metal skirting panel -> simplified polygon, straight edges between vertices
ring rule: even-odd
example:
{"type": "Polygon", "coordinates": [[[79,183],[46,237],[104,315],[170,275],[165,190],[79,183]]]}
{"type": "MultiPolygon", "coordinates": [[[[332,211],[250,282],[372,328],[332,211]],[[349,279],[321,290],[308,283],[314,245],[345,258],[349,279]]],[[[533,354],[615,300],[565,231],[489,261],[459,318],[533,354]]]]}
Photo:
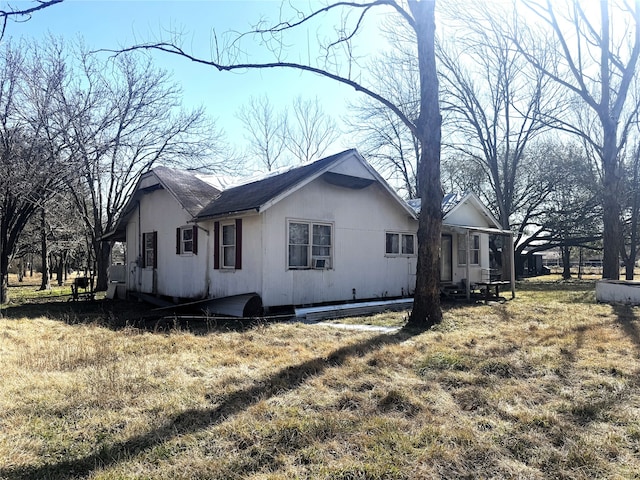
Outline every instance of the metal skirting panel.
{"type": "Polygon", "coordinates": [[[317,322],[323,320],[355,316],[369,315],[391,310],[393,311],[397,310],[410,309],[413,305],[413,298],[407,299],[400,299],[384,301],[377,301],[354,303],[314,307],[296,308],[295,313],[296,318],[302,321],[309,322],[317,322]]]}

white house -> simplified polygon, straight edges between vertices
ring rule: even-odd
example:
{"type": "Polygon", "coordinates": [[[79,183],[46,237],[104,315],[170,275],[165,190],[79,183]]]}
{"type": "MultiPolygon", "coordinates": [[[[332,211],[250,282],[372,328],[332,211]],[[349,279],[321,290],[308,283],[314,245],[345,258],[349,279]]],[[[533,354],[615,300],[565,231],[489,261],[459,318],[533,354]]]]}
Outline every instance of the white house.
{"type": "MultiPolygon", "coordinates": [[[[418,212],[402,199],[354,149],[221,191],[191,173],[159,167],[142,176],[111,238],[126,241],[126,291],[183,302],[200,299],[220,299],[244,295],[258,297],[265,308],[408,296],[414,291],[417,245],[416,237],[418,212]]],[[[496,221],[473,194],[462,196],[447,196],[444,203],[443,254],[442,280],[446,282],[481,281],[483,269],[489,269],[489,232],[502,232],[496,221]]]]}

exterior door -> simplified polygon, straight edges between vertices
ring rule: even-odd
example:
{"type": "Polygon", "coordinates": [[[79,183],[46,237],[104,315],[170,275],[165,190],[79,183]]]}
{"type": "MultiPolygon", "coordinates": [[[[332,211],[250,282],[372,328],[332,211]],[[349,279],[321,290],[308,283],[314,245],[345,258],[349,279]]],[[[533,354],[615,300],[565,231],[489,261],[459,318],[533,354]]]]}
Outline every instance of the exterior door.
{"type": "Polygon", "coordinates": [[[440,270],[440,277],[441,282],[452,282],[453,278],[452,273],[452,269],[453,265],[452,260],[452,235],[442,235],[441,240],[441,248],[440,257],[441,261],[440,270]]]}

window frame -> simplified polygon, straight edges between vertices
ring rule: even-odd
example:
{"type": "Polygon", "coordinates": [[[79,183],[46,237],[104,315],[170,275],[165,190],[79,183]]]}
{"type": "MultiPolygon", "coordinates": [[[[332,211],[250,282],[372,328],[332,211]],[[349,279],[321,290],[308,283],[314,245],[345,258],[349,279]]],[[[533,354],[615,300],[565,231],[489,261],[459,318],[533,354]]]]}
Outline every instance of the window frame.
{"type": "Polygon", "coordinates": [[[180,229],[180,255],[194,255],[194,232],[192,226],[181,226],[180,229]],[[185,239],[185,235],[189,235],[190,238],[185,239]],[[187,245],[190,245],[189,249],[187,249],[187,245]]]}
{"type": "MultiPolygon", "coordinates": [[[[470,262],[469,266],[479,266],[481,261],[481,243],[480,234],[476,233],[469,233],[470,246],[469,253],[470,262]],[[476,238],[477,240],[477,246],[476,243],[476,238]]],[[[466,266],[467,262],[467,234],[458,234],[457,242],[458,241],[457,249],[458,257],[458,266],[466,266]]]]}
{"type": "Polygon", "coordinates": [[[313,220],[287,219],[286,226],[286,266],[287,270],[324,270],[333,269],[333,262],[335,230],[334,223],[330,222],[313,220]],[[307,226],[306,237],[306,243],[291,243],[291,225],[298,224],[307,226]],[[291,247],[306,248],[306,264],[292,265],[291,247]],[[322,232],[318,231],[321,226],[323,229],[328,228],[328,235],[326,230],[322,232]],[[324,241],[328,236],[328,244],[324,241]],[[324,255],[321,253],[329,253],[324,255]],[[315,266],[317,261],[317,265],[323,266],[315,266]]]}
{"type": "Polygon", "coordinates": [[[416,234],[411,232],[401,231],[385,231],[385,256],[394,257],[412,257],[416,256],[416,234]],[[405,239],[407,238],[411,238],[411,250],[409,253],[405,239]],[[397,237],[397,242],[391,244],[391,249],[389,242],[389,237],[397,237]],[[397,246],[397,251],[393,251],[393,246],[397,246]]]}
{"type": "Polygon", "coordinates": [[[236,222],[220,222],[220,251],[219,253],[221,261],[220,262],[220,269],[236,269],[236,265],[237,231],[236,222]],[[233,230],[233,243],[225,244],[225,229],[232,228],[233,230]],[[226,253],[227,249],[233,249],[232,264],[226,264],[227,257],[225,253],[226,253]]]}
{"type": "Polygon", "coordinates": [[[176,236],[175,251],[176,255],[185,256],[198,255],[198,225],[184,225],[176,228],[176,236]],[[185,233],[190,230],[190,235],[185,233]],[[190,249],[186,246],[190,244],[190,249]]]}
{"type": "Polygon", "coordinates": [[[143,250],[141,255],[143,268],[157,268],[157,262],[158,258],[157,251],[157,234],[156,230],[151,232],[143,232],[143,244],[142,246],[143,250]],[[151,261],[149,261],[149,251],[152,255],[151,261]],[[151,245],[148,244],[150,241],[151,245]]]}
{"type": "MultiPolygon", "coordinates": [[[[213,252],[213,269],[219,271],[224,271],[228,272],[237,271],[242,269],[242,259],[243,253],[242,249],[243,239],[243,222],[242,218],[228,219],[214,221],[213,228],[214,243],[213,252]],[[223,226],[235,225],[234,237],[235,245],[235,251],[234,266],[226,265],[223,258],[220,258],[224,255],[222,235],[224,231],[223,226]]],[[[230,244],[225,246],[230,248],[230,244]]]]}

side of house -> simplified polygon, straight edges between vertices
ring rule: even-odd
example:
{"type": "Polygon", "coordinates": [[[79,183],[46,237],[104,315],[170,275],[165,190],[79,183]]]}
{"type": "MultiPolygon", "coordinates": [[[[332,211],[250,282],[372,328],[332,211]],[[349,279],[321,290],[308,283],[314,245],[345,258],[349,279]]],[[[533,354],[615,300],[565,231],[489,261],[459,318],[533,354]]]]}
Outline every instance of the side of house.
{"type": "MultiPolygon", "coordinates": [[[[265,307],[281,305],[300,305],[408,295],[415,285],[416,237],[417,222],[414,214],[400,199],[396,197],[356,152],[351,151],[307,176],[295,185],[269,195],[257,206],[237,216],[223,212],[198,223],[214,234],[212,254],[217,259],[210,272],[209,296],[215,298],[249,292],[259,292],[265,307]],[[386,237],[404,235],[405,250],[386,250],[386,237]]],[[[228,206],[227,210],[240,209],[245,196],[239,195],[239,203],[228,206]]],[[[266,188],[258,183],[238,188],[266,188]]]]}
{"type": "Polygon", "coordinates": [[[162,167],[158,167],[142,176],[128,202],[115,230],[111,235],[114,240],[126,241],[125,278],[127,291],[168,297],[174,299],[207,297],[207,287],[203,282],[207,269],[207,234],[192,222],[193,216],[220,191],[189,173],[162,167]]]}
{"type": "MultiPolygon", "coordinates": [[[[307,305],[367,299],[380,299],[412,295],[415,284],[419,201],[404,202],[366,161],[354,149],[221,191],[190,173],[159,167],[142,176],[112,238],[127,239],[127,290],[177,301],[221,298],[257,293],[265,308],[288,305],[307,305]]],[[[481,282],[489,270],[489,234],[501,231],[497,222],[474,194],[446,195],[443,204],[443,222],[441,279],[444,284],[481,282]]]]}

